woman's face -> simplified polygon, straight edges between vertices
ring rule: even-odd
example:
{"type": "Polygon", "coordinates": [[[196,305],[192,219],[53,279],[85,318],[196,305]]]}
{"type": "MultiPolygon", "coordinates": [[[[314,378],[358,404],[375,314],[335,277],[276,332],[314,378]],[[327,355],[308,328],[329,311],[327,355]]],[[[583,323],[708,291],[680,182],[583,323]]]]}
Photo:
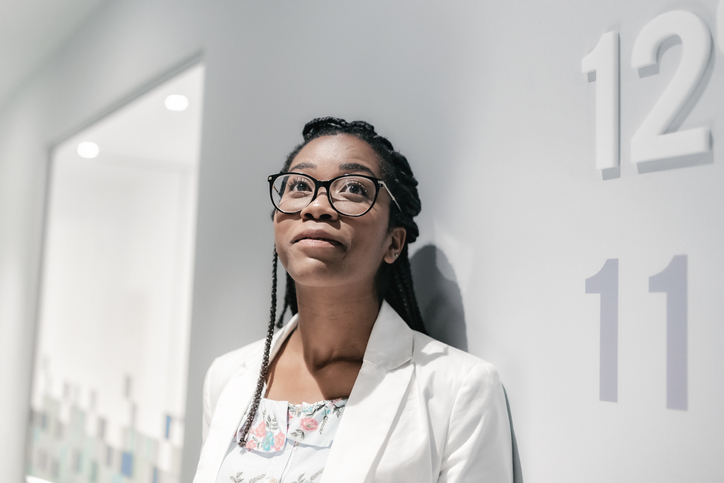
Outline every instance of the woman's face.
{"type": "MultiPolygon", "coordinates": [[[[372,209],[361,217],[349,217],[338,214],[330,205],[325,188],[320,188],[316,198],[299,213],[291,215],[276,212],[274,218],[275,244],[281,262],[298,286],[321,287],[345,287],[368,291],[374,287],[374,277],[383,260],[391,264],[404,245],[405,229],[398,227],[387,230],[391,200],[386,190],[382,189],[372,209]]],[[[352,135],[340,134],[314,139],[299,152],[290,165],[289,171],[307,174],[320,181],[328,180],[344,174],[360,174],[381,178],[381,171],[376,153],[367,143],[352,135]]]]}

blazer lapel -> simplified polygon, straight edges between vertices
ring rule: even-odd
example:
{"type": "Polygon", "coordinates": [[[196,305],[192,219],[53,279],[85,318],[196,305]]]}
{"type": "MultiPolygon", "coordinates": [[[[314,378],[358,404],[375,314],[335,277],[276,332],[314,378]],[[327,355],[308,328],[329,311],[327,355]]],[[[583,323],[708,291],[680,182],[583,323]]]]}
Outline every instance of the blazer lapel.
{"type": "MultiPolygon", "coordinates": [[[[208,483],[216,481],[217,474],[242,418],[248,407],[253,397],[257,382],[263,354],[263,344],[254,354],[250,354],[246,361],[229,381],[219,397],[210,425],[207,439],[202,448],[194,483],[208,483]]],[[[282,343],[296,326],[297,321],[295,316],[286,326],[275,335],[270,352],[270,361],[274,358],[282,343]]]]}
{"type": "Polygon", "coordinates": [[[410,361],[413,348],[413,332],[387,302],[383,302],[368,343],[362,365],[338,428],[322,477],[322,482],[334,482],[360,483],[365,481],[373,464],[382,448],[409,387],[414,368],[410,361]]]}

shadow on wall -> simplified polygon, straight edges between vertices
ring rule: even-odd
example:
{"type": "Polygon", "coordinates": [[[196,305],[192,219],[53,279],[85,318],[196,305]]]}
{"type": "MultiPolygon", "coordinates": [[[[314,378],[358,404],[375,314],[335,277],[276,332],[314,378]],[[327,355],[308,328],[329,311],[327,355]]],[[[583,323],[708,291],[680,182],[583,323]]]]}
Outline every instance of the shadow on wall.
{"type": "Polygon", "coordinates": [[[456,280],[453,268],[444,253],[434,245],[426,245],[414,253],[410,261],[412,274],[415,286],[415,292],[423,320],[428,333],[433,338],[464,351],[468,349],[464,309],[461,292],[456,280]]]}
{"type": "MultiPolygon", "coordinates": [[[[444,253],[434,245],[426,245],[414,253],[410,260],[412,274],[415,286],[415,293],[421,313],[428,335],[440,341],[464,351],[468,348],[464,310],[461,292],[456,280],[453,268],[444,253]]],[[[507,393],[505,397],[509,420],[512,442],[513,483],[523,483],[522,469],[507,393]]]]}

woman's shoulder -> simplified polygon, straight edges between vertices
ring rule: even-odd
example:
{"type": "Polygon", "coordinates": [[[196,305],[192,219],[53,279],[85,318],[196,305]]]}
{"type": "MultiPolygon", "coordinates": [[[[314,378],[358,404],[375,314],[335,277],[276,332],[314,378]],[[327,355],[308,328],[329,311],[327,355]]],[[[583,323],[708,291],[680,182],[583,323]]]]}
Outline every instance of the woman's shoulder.
{"type": "Polygon", "coordinates": [[[204,434],[214,412],[219,398],[224,389],[230,380],[239,372],[247,370],[247,368],[258,371],[259,369],[258,363],[261,359],[264,347],[264,340],[260,340],[226,353],[214,359],[207,371],[204,381],[204,415],[205,427],[204,434]]]}
{"type": "Polygon", "coordinates": [[[242,347],[228,352],[215,358],[211,364],[207,372],[207,378],[221,385],[225,384],[233,375],[246,366],[259,359],[262,355],[264,347],[264,338],[242,347]]]}
{"type": "Polygon", "coordinates": [[[499,386],[501,382],[497,369],[493,364],[473,355],[446,344],[427,335],[414,331],[412,363],[414,363],[418,379],[423,379],[434,385],[445,386],[452,390],[459,389],[463,383],[486,386],[499,386]]]}
{"type": "Polygon", "coordinates": [[[512,481],[512,461],[510,423],[504,389],[494,365],[478,357],[455,348],[415,331],[413,341],[414,346],[412,359],[416,376],[413,399],[422,401],[436,439],[439,443],[439,481],[512,481]]]}

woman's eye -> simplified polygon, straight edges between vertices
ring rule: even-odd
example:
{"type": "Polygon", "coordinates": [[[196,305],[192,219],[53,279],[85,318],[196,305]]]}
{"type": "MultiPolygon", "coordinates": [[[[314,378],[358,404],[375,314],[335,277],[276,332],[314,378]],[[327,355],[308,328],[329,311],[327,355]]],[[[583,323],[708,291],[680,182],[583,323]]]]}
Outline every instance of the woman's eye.
{"type": "Polygon", "coordinates": [[[350,195],[355,195],[363,197],[367,197],[369,193],[365,186],[358,182],[354,181],[349,181],[343,185],[342,190],[341,188],[341,193],[346,193],[350,195]]]}
{"type": "Polygon", "coordinates": [[[361,194],[364,192],[364,188],[357,184],[353,183],[348,183],[344,186],[343,191],[353,194],[361,194]]]}
{"type": "Polygon", "coordinates": [[[311,187],[308,181],[303,179],[294,179],[289,181],[288,186],[288,191],[298,191],[296,192],[305,191],[311,191],[311,187]]]}

